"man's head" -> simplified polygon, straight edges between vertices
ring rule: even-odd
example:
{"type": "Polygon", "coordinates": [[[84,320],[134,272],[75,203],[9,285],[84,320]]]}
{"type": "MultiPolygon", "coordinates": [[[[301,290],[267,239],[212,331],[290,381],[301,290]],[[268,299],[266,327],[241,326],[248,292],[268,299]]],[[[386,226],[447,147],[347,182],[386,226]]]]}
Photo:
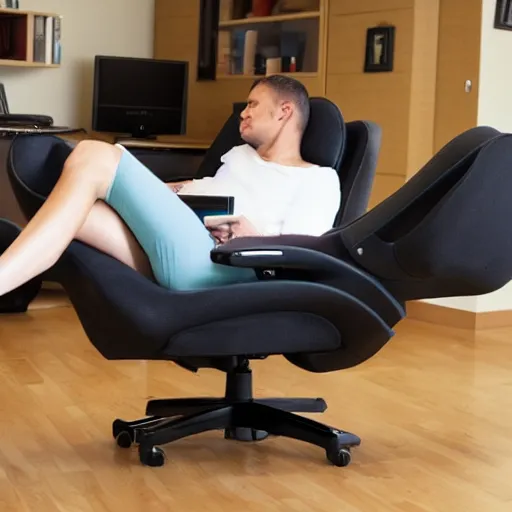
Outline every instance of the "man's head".
{"type": "Polygon", "coordinates": [[[247,106],[241,114],[240,132],[243,139],[248,143],[256,147],[273,141],[281,134],[301,139],[309,120],[310,106],[308,92],[302,83],[290,77],[279,75],[272,75],[255,81],[251,88],[247,102],[247,106]]]}

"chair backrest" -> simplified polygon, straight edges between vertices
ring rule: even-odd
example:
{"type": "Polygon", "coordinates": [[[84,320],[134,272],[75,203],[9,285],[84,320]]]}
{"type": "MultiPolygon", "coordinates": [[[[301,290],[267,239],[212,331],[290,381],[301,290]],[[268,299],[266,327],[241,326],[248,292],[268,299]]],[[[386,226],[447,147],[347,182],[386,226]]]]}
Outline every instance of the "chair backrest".
{"type": "Polygon", "coordinates": [[[357,263],[387,284],[393,294],[403,301],[424,298],[477,295],[489,293],[504,286],[512,277],[512,229],[509,222],[512,217],[512,202],[509,197],[512,185],[512,135],[503,134],[493,128],[481,126],[466,131],[447,144],[414,176],[396,192],[366,214],[339,231],[345,247],[357,263]]]}
{"type": "Polygon", "coordinates": [[[346,136],[345,151],[338,170],[342,192],[342,199],[340,209],[335,220],[334,228],[351,222],[366,213],[375,176],[381,144],[381,129],[379,125],[369,121],[358,120],[346,123],[346,136]]]}

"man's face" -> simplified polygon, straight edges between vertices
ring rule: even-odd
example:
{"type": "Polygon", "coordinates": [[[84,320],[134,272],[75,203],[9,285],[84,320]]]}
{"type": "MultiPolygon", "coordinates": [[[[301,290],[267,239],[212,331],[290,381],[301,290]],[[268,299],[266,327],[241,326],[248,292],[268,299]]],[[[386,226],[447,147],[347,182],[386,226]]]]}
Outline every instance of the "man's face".
{"type": "Polygon", "coordinates": [[[251,91],[247,102],[247,106],[241,114],[240,131],[241,136],[244,141],[256,147],[266,142],[271,140],[276,136],[280,129],[286,116],[286,109],[289,108],[289,102],[279,101],[274,92],[264,84],[259,84],[251,91]]]}

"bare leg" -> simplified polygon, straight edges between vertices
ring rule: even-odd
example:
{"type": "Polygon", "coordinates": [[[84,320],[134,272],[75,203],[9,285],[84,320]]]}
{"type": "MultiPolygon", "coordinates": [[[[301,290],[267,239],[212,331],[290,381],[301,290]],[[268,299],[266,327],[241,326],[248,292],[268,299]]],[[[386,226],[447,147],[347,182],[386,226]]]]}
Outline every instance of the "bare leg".
{"type": "MultiPolygon", "coordinates": [[[[47,200],[9,248],[0,257],[0,297],[18,287],[46,270],[55,263],[69,244],[84,225],[98,199],[104,199],[109,186],[113,180],[121,155],[121,149],[112,145],[95,141],[83,141],[76,146],[66,162],[61,176],[47,200]]],[[[87,237],[87,226],[85,226],[85,234],[87,237]]]]}
{"type": "Polygon", "coordinates": [[[78,232],[75,238],[117,259],[127,265],[138,271],[147,277],[154,279],[149,260],[147,256],[131,231],[114,209],[104,202],[99,199],[94,205],[86,220],[78,232]]]}

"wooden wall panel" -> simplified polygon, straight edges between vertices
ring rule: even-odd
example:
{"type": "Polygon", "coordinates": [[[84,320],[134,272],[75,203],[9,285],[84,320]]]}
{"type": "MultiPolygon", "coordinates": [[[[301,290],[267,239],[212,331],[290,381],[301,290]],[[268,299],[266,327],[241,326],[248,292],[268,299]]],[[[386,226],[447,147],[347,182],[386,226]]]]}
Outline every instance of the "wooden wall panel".
{"type": "Polygon", "coordinates": [[[199,11],[199,0],[155,0],[155,12],[156,14],[155,19],[163,17],[171,18],[172,17],[195,17],[199,21],[198,15],[199,11]]]}
{"type": "Polygon", "coordinates": [[[436,90],[438,9],[439,0],[331,0],[329,6],[327,73],[326,93],[328,97],[337,103],[347,120],[366,119],[378,123],[383,130],[382,147],[377,169],[377,178],[372,196],[372,206],[400,187],[431,156],[434,144],[434,115],[436,90]],[[396,28],[395,43],[394,68],[392,72],[380,73],[364,73],[365,48],[367,29],[379,25],[392,25],[396,28]]]}
{"type": "MultiPolygon", "coordinates": [[[[365,56],[366,32],[368,28],[382,23],[391,24],[396,26],[395,56],[393,73],[407,73],[411,70],[412,54],[413,24],[413,9],[398,9],[400,10],[369,12],[350,15],[331,15],[329,19],[328,32],[328,50],[327,63],[328,75],[337,74],[362,74],[365,56]]],[[[379,74],[373,74],[372,78],[378,83],[379,74]]]]}
{"type": "Polygon", "coordinates": [[[356,120],[368,120],[378,123],[382,129],[382,145],[377,169],[377,173],[404,176],[407,162],[407,147],[408,131],[410,84],[409,74],[399,74],[383,73],[378,76],[360,73],[352,75],[328,75],[327,88],[327,97],[338,105],[347,121],[356,120]]]}
{"type": "MultiPolygon", "coordinates": [[[[407,148],[410,100],[413,29],[414,10],[410,6],[412,2],[405,0],[366,0],[359,2],[331,0],[329,8],[327,72],[326,96],[340,107],[347,121],[362,119],[378,123],[382,129],[382,147],[377,169],[379,175],[400,177],[403,184],[407,163],[407,148]],[[394,71],[387,73],[364,73],[365,50],[367,29],[381,24],[388,24],[396,26],[395,61],[394,71]]],[[[383,195],[376,192],[378,198],[383,195]]]]}
{"type": "Polygon", "coordinates": [[[375,179],[369,203],[369,210],[387,198],[399,189],[405,182],[405,178],[401,176],[393,176],[382,174],[378,174],[375,179]]]}
{"type": "Polygon", "coordinates": [[[437,151],[454,137],[477,124],[480,63],[480,51],[482,4],[482,0],[441,0],[440,7],[439,30],[439,42],[436,97],[434,150],[437,151]],[[464,92],[464,83],[468,78],[472,81],[473,87],[470,93],[464,92]],[[460,12],[464,12],[464,17],[460,16],[460,12]]]}
{"type": "Polygon", "coordinates": [[[408,152],[406,176],[411,177],[433,156],[434,148],[434,134],[438,45],[439,9],[439,0],[416,0],[414,12],[414,27],[412,48],[411,77],[411,92],[409,112],[409,136],[407,144],[408,152]]]}
{"type": "MultiPolygon", "coordinates": [[[[198,32],[198,21],[195,16],[178,17],[169,12],[167,15],[167,8],[164,15],[155,17],[154,57],[161,59],[171,58],[172,59],[177,59],[191,60],[191,65],[197,63],[197,43],[191,35],[198,32]]],[[[191,79],[194,74],[191,73],[191,79]]],[[[167,5],[167,1],[163,5],[167,5]]]]}

